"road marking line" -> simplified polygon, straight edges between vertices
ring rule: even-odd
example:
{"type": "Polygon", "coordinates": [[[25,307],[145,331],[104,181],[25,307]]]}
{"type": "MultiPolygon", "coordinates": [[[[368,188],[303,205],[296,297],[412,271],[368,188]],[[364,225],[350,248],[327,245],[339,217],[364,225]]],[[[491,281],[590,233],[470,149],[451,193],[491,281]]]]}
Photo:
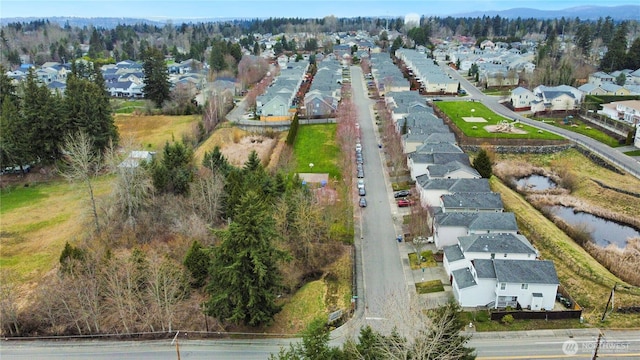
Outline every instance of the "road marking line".
{"type": "Polygon", "coordinates": [[[366,320],[387,320],[386,318],[380,317],[365,317],[366,320]]]}

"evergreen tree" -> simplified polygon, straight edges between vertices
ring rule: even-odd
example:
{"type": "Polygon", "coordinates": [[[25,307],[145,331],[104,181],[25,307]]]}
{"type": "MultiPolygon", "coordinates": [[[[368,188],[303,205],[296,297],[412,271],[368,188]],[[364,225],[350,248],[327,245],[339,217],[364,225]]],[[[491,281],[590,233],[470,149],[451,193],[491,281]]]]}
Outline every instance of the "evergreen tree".
{"type": "Polygon", "coordinates": [[[321,318],[316,318],[310,323],[304,331],[302,337],[302,343],[298,343],[290,346],[288,350],[281,350],[277,357],[272,354],[269,359],[272,360],[299,360],[303,359],[310,360],[326,360],[349,359],[339,347],[329,347],[330,333],[326,325],[325,320],[321,318]]]}
{"type": "Polygon", "coordinates": [[[193,150],[182,142],[177,142],[172,145],[167,142],[164,148],[162,158],[160,161],[155,160],[151,165],[152,180],[156,191],[164,193],[171,193],[177,195],[184,195],[189,193],[189,185],[193,180],[194,174],[194,170],[192,166],[193,154],[193,150]]]}
{"type": "Polygon", "coordinates": [[[24,120],[21,116],[15,98],[6,93],[3,98],[1,109],[0,118],[0,167],[2,167],[27,164],[34,160],[31,144],[27,135],[29,131],[24,120]]]}
{"type": "Polygon", "coordinates": [[[168,74],[167,67],[164,61],[164,56],[160,50],[150,47],[143,54],[144,85],[143,90],[145,98],[153,101],[157,108],[161,108],[164,102],[170,98],[170,84],[168,78],[168,74]]]}
{"type": "Polygon", "coordinates": [[[395,51],[398,49],[402,48],[404,44],[401,36],[397,36],[394,40],[391,47],[391,54],[395,54],[395,51]]]}
{"type": "Polygon", "coordinates": [[[635,70],[640,69],[640,37],[637,37],[633,42],[626,56],[626,64],[625,68],[635,70]]]}
{"type": "Polygon", "coordinates": [[[211,262],[209,255],[204,251],[200,243],[196,239],[193,243],[186,255],[183,264],[190,273],[192,278],[191,285],[194,288],[200,288],[206,284],[209,269],[211,262]]]}
{"type": "Polygon", "coordinates": [[[623,22],[618,27],[613,38],[609,44],[607,52],[602,59],[599,68],[606,72],[611,72],[624,69],[626,62],[627,31],[627,23],[623,22]]]}
{"type": "Polygon", "coordinates": [[[221,244],[213,250],[213,258],[210,273],[211,279],[207,288],[210,298],[206,304],[206,313],[222,321],[253,326],[269,324],[280,308],[275,302],[277,294],[281,287],[281,276],[277,266],[278,262],[285,258],[285,254],[275,248],[271,242],[278,237],[275,231],[275,223],[271,215],[269,205],[254,191],[248,191],[240,200],[236,207],[236,215],[227,229],[219,232],[221,244]]]}
{"type": "Polygon", "coordinates": [[[0,66],[0,109],[6,97],[15,102],[17,100],[16,95],[16,88],[13,84],[11,80],[6,74],[7,70],[1,63],[0,66]]]}
{"type": "Polygon", "coordinates": [[[591,49],[593,39],[593,35],[591,31],[591,26],[586,22],[579,25],[576,35],[576,44],[582,51],[584,55],[588,55],[591,49]]]}
{"type": "Polygon", "coordinates": [[[487,153],[485,149],[480,149],[476,157],[473,162],[473,166],[483,178],[489,179],[492,175],[492,165],[491,160],[487,153]]]}
{"type": "Polygon", "coordinates": [[[216,41],[212,47],[210,58],[210,65],[212,70],[217,71],[221,71],[227,69],[227,64],[224,57],[228,52],[227,51],[226,43],[223,41],[216,41]]]}
{"type": "Polygon", "coordinates": [[[110,143],[116,144],[118,140],[118,132],[114,122],[109,101],[109,97],[105,89],[104,80],[99,69],[94,69],[93,66],[85,67],[81,66],[77,67],[72,66],[72,71],[69,75],[63,101],[65,117],[63,133],[85,132],[92,140],[95,153],[102,153],[110,143]]]}
{"type": "Polygon", "coordinates": [[[31,145],[31,161],[39,159],[45,163],[50,163],[61,157],[59,149],[63,141],[63,126],[62,99],[58,96],[52,95],[48,88],[42,85],[38,82],[34,72],[30,70],[24,83],[23,82],[22,97],[19,106],[24,127],[27,131],[24,135],[28,140],[31,145]]]}
{"type": "Polygon", "coordinates": [[[228,162],[226,158],[222,153],[219,146],[216,145],[211,152],[205,152],[202,163],[203,166],[208,168],[213,171],[217,171],[226,176],[230,170],[231,165],[228,162]]]}

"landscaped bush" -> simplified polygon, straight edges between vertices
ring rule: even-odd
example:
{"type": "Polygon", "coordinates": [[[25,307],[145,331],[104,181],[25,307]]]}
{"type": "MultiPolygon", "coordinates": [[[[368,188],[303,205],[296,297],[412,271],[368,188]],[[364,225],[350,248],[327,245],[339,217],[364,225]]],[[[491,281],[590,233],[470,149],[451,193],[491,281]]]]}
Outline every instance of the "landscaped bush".
{"type": "Polygon", "coordinates": [[[513,315],[509,314],[508,314],[504,316],[503,316],[501,320],[502,323],[506,325],[509,325],[513,323],[514,322],[514,318],[513,315]]]}

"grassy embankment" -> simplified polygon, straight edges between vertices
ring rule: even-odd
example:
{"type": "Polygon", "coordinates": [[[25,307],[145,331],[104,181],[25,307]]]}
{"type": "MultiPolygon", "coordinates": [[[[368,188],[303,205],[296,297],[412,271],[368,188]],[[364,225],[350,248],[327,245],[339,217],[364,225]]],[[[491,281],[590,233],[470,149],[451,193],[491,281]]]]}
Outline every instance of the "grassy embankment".
{"type": "Polygon", "coordinates": [[[434,105],[444,112],[466,136],[478,138],[499,138],[524,139],[561,140],[565,138],[536,128],[525,124],[513,121],[495,113],[482,104],[477,102],[460,101],[456,102],[444,102],[434,103],[434,105]],[[513,129],[525,131],[522,135],[514,132],[490,132],[485,127],[489,125],[499,125],[505,122],[513,125],[513,129]],[[485,122],[467,122],[462,117],[469,117],[484,118],[485,122]]]}
{"type": "Polygon", "coordinates": [[[537,120],[577,133],[587,136],[595,140],[607,145],[611,147],[617,147],[621,145],[618,140],[604,133],[597,129],[592,128],[583,122],[579,119],[573,118],[570,123],[565,124],[563,119],[553,118],[534,118],[537,120]]]}
{"type": "Polygon", "coordinates": [[[133,145],[139,145],[143,150],[152,151],[161,151],[167,141],[181,141],[184,136],[191,136],[200,118],[200,115],[172,116],[159,115],[155,116],[142,116],[118,114],[115,117],[115,123],[118,128],[121,138],[132,137],[134,140],[133,145]]]}

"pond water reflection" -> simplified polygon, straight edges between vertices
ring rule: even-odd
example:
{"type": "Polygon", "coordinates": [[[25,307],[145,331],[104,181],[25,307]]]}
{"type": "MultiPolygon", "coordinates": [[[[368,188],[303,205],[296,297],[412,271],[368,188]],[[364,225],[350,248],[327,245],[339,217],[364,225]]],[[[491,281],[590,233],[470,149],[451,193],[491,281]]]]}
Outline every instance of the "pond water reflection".
{"type": "Polygon", "coordinates": [[[558,187],[554,181],[547,177],[540,175],[534,174],[517,180],[517,185],[523,187],[528,187],[532,190],[537,191],[550,189],[558,187]]]}
{"type": "Polygon", "coordinates": [[[620,224],[585,212],[574,212],[573,207],[559,206],[552,206],[548,208],[552,211],[551,212],[571,225],[576,225],[585,224],[590,231],[593,239],[597,245],[604,247],[610,244],[614,244],[621,248],[625,247],[629,238],[640,237],[640,231],[629,226],[620,224]]]}

